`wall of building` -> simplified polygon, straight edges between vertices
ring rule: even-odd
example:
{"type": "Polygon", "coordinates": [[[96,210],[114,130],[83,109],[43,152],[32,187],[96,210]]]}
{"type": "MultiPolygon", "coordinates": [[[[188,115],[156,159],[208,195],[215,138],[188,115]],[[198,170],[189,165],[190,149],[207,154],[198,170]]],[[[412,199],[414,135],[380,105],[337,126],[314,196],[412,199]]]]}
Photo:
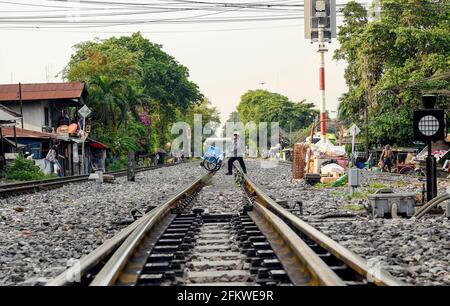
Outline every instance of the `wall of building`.
{"type": "MultiPolygon", "coordinates": [[[[37,101],[35,102],[27,102],[23,103],[23,115],[24,129],[42,132],[42,128],[45,124],[45,108],[50,106],[48,101],[37,101]]],[[[18,113],[20,113],[20,103],[13,103],[9,102],[4,104],[5,106],[18,113]]],[[[18,121],[18,127],[22,127],[20,121],[18,121]]]]}

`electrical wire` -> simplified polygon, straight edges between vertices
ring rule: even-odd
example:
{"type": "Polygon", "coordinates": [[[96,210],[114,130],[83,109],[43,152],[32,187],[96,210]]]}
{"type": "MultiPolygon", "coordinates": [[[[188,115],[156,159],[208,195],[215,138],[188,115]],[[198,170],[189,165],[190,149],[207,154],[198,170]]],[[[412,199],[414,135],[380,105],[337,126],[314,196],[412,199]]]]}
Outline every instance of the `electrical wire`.
{"type": "MultiPolygon", "coordinates": [[[[303,24],[297,24],[293,25],[279,26],[255,27],[230,28],[218,29],[196,30],[176,30],[170,31],[172,30],[160,31],[140,31],[140,33],[145,34],[169,34],[192,33],[197,33],[220,32],[248,31],[255,30],[271,29],[288,28],[299,28],[303,27],[303,24]]],[[[45,29],[40,30],[44,32],[69,33],[80,33],[93,34],[91,33],[100,34],[131,34],[137,31],[87,31],[65,30],[53,30],[49,31],[45,29]]],[[[5,30],[20,31],[27,30],[21,28],[1,28],[5,30]]]]}
{"type": "Polygon", "coordinates": [[[30,3],[0,0],[0,3],[41,8],[48,8],[50,10],[26,11],[34,15],[11,15],[8,11],[0,12],[0,30],[25,29],[72,29],[101,28],[133,25],[154,24],[194,24],[217,23],[238,23],[299,20],[303,19],[303,4],[292,0],[275,0],[247,2],[222,2],[187,0],[155,0],[149,3],[114,1],[82,0],[69,2],[64,0],[43,0],[39,3],[30,3]],[[60,6],[63,1],[67,6],[60,6]],[[167,18],[167,14],[173,15],[167,18]],[[216,16],[221,14],[225,16],[216,16]]]}

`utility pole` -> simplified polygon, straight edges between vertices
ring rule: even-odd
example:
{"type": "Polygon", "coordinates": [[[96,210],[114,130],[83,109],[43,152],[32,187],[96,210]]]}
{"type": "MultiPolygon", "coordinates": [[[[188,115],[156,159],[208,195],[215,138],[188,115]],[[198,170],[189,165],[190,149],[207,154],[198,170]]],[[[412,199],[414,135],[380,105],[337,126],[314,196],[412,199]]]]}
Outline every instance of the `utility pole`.
{"type": "Polygon", "coordinates": [[[85,159],[85,150],[86,134],[85,130],[86,124],[86,119],[87,118],[83,117],[83,128],[82,133],[83,137],[82,148],[82,159],[81,164],[82,170],[81,174],[86,174],[85,159]]]}
{"type": "Polygon", "coordinates": [[[318,35],[319,45],[318,53],[320,54],[319,79],[320,93],[320,115],[321,137],[324,141],[326,137],[326,107],[325,84],[325,53],[328,51],[325,46],[324,33],[324,24],[319,24],[319,31],[318,35]]]}
{"type": "Polygon", "coordinates": [[[20,105],[21,121],[21,127],[23,130],[24,126],[23,111],[22,91],[22,87],[20,81],[19,84],[19,97],[20,105]]]}
{"type": "Polygon", "coordinates": [[[18,153],[18,146],[17,137],[16,126],[14,123],[13,128],[13,133],[15,144],[15,153],[18,153]]]}
{"type": "Polygon", "coordinates": [[[292,143],[292,122],[291,121],[289,122],[290,126],[290,134],[289,134],[291,145],[292,143]]]}
{"type": "Polygon", "coordinates": [[[369,125],[368,116],[368,105],[369,101],[366,101],[365,110],[365,152],[365,159],[368,160],[369,156],[369,145],[368,128],[368,123],[369,125]]]}
{"type": "Polygon", "coordinates": [[[82,169],[81,174],[85,174],[86,172],[85,167],[86,169],[85,160],[85,143],[88,135],[86,132],[86,119],[91,113],[91,111],[86,105],[82,107],[78,112],[80,114],[83,119],[82,139],[83,140],[82,145],[82,156],[81,165],[82,169]]]}

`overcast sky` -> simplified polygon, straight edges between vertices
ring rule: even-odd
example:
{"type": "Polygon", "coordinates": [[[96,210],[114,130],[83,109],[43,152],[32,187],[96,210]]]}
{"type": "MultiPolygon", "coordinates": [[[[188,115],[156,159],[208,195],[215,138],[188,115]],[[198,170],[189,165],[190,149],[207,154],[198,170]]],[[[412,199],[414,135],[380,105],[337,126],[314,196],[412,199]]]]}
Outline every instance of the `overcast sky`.
{"type": "MultiPolygon", "coordinates": [[[[198,84],[201,90],[220,111],[224,121],[236,107],[242,94],[251,89],[262,88],[288,96],[293,101],[306,100],[318,106],[319,88],[318,72],[319,60],[317,46],[304,38],[303,19],[273,21],[229,23],[170,25],[139,25],[89,29],[76,31],[35,29],[31,30],[12,30],[0,29],[1,42],[0,49],[0,83],[56,82],[62,80],[55,76],[67,63],[73,51],[72,46],[82,41],[90,40],[96,37],[107,38],[116,35],[124,35],[128,32],[141,31],[146,38],[163,46],[163,50],[173,56],[190,70],[191,79],[198,84]]],[[[343,78],[345,63],[332,60],[332,54],[338,43],[327,44],[329,51],[326,55],[326,88],[327,110],[336,111],[339,97],[347,90],[343,78]]],[[[43,9],[0,3],[0,11],[43,9]]],[[[20,3],[45,3],[46,1],[26,1],[20,3]]],[[[289,3],[303,3],[291,0],[289,3]]],[[[4,12],[1,17],[8,16],[4,12]]]]}

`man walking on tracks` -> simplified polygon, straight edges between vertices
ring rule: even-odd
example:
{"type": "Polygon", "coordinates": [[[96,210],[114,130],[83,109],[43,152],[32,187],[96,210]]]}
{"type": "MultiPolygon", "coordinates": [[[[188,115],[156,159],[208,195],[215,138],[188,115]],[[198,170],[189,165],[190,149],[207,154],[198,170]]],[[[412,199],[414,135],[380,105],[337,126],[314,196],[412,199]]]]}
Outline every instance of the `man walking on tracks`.
{"type": "Polygon", "coordinates": [[[388,145],[387,144],[382,152],[380,159],[381,167],[381,172],[383,172],[385,171],[385,167],[387,166],[389,174],[391,171],[392,163],[394,155],[393,154],[391,147],[388,145]]]}
{"type": "Polygon", "coordinates": [[[228,173],[225,174],[228,175],[232,175],[232,171],[233,163],[237,160],[239,163],[244,173],[247,173],[245,163],[243,159],[244,151],[244,147],[239,135],[237,131],[233,133],[233,137],[231,143],[229,144],[228,151],[229,160],[228,161],[228,173]]]}

